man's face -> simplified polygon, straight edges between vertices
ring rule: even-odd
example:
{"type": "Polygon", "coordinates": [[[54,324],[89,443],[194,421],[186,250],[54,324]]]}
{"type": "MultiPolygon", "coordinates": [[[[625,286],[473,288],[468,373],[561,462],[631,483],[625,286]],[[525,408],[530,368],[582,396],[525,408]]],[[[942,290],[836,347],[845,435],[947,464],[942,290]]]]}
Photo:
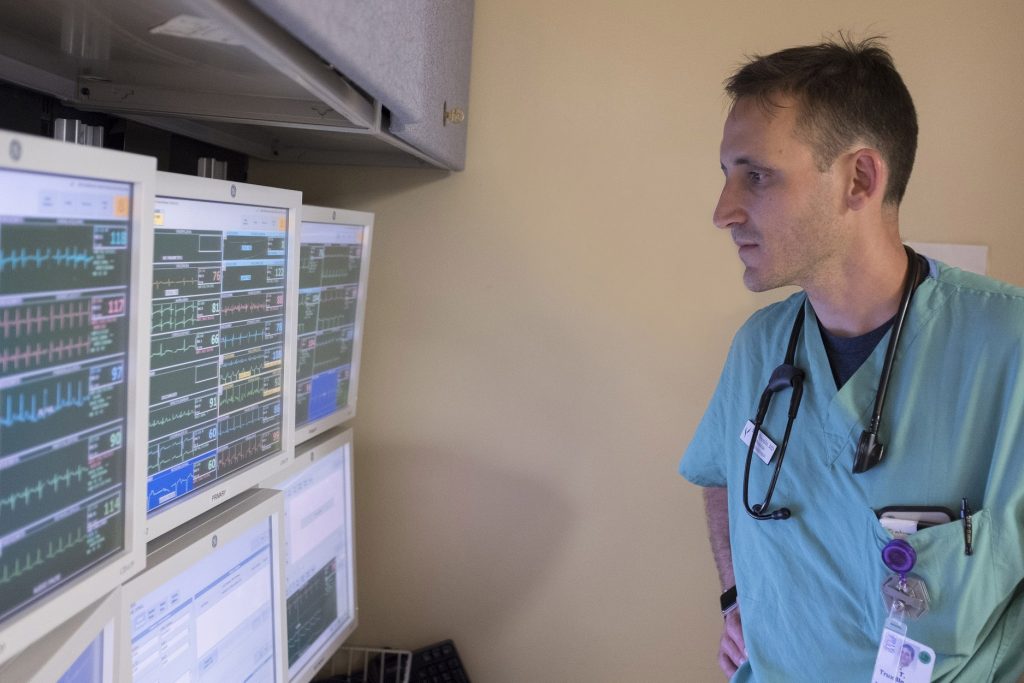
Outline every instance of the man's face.
{"type": "Polygon", "coordinates": [[[797,106],[794,100],[779,96],[776,103],[783,105],[768,113],[755,100],[739,99],[725,121],[720,155],[726,181],[712,219],[717,227],[730,230],[745,268],[744,283],[752,291],[763,291],[790,284],[808,288],[829,271],[828,259],[837,253],[842,233],[839,219],[843,193],[831,170],[822,173],[817,169],[812,148],[796,135],[797,106]]]}
{"type": "Polygon", "coordinates": [[[901,652],[900,666],[901,668],[909,666],[914,660],[914,651],[912,647],[908,645],[904,645],[901,652]]]}

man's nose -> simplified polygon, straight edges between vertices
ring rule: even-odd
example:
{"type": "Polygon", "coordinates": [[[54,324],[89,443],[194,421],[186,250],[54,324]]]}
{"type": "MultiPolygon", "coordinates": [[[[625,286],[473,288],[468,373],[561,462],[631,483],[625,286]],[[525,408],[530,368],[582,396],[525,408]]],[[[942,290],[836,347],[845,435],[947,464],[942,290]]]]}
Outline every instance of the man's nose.
{"type": "Polygon", "coordinates": [[[727,229],[735,225],[744,221],[745,215],[738,200],[737,194],[733,184],[727,181],[724,186],[713,214],[713,222],[715,226],[721,229],[727,229]]]}

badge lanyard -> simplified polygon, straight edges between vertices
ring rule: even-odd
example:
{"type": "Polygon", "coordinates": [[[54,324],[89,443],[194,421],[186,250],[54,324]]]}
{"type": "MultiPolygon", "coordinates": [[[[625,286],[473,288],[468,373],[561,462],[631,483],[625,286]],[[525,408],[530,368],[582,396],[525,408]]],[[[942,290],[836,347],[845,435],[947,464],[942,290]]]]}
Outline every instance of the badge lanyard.
{"type": "Polygon", "coordinates": [[[925,614],[929,607],[929,597],[925,583],[920,577],[910,573],[916,563],[916,550],[904,539],[894,539],[885,545],[882,551],[882,561],[893,573],[883,581],[881,589],[882,599],[889,611],[883,632],[883,639],[891,638],[893,642],[883,642],[882,646],[887,652],[891,652],[897,661],[900,657],[907,634],[907,619],[916,619],[925,614]],[[889,636],[885,631],[890,631],[895,636],[889,636]]]}

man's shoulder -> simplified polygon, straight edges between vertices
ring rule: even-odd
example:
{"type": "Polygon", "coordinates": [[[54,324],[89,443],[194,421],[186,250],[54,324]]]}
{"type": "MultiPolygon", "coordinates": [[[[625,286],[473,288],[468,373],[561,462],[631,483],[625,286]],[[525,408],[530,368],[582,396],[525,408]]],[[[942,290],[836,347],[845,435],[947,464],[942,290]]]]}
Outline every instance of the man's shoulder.
{"type": "Polygon", "coordinates": [[[961,290],[965,293],[984,294],[996,294],[1019,299],[1024,298],[1024,288],[1019,287],[996,279],[992,277],[968,271],[938,261],[934,262],[936,280],[943,285],[961,290]]]}
{"type": "Polygon", "coordinates": [[[1019,287],[987,276],[963,270],[937,262],[935,277],[937,290],[944,300],[944,307],[948,310],[955,308],[970,314],[988,317],[995,315],[1007,317],[1006,323],[1011,321],[1018,323],[1024,315],[1024,288],[1019,287]]]}

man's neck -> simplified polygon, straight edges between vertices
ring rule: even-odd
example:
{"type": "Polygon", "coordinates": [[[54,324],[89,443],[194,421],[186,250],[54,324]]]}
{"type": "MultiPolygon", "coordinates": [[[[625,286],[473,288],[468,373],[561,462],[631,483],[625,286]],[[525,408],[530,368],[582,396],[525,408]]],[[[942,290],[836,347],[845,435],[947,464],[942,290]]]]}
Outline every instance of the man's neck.
{"type": "Polygon", "coordinates": [[[828,279],[804,288],[819,321],[831,334],[843,337],[850,337],[865,334],[881,326],[897,312],[909,263],[905,250],[897,240],[894,244],[888,244],[876,249],[858,252],[830,272],[828,279]]]}

